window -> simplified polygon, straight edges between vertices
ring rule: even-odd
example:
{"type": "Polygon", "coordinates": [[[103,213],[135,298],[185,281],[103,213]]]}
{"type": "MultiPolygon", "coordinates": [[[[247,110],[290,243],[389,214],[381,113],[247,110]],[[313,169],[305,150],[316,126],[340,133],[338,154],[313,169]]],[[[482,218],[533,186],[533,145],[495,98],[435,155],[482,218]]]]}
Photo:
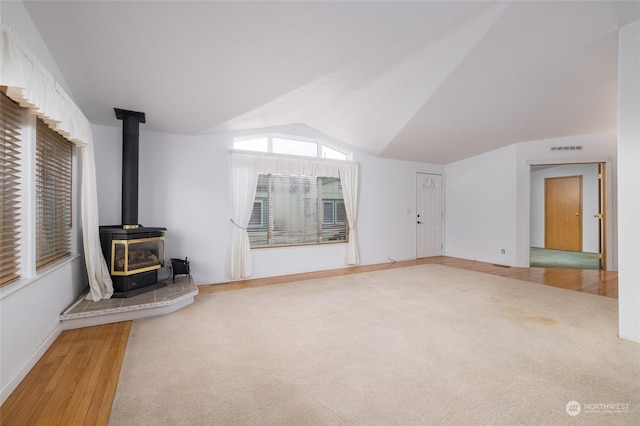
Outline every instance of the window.
{"type": "Polygon", "coordinates": [[[347,160],[347,154],[345,153],[332,148],[325,145],[322,145],[321,150],[321,157],[324,158],[328,159],[347,160]]]}
{"type": "Polygon", "coordinates": [[[72,165],[73,145],[57,133],[52,130],[41,120],[37,118],[36,138],[36,270],[41,268],[69,255],[71,251],[72,199],[72,165]]]}
{"type": "Polygon", "coordinates": [[[272,152],[282,154],[295,155],[312,157],[316,157],[317,155],[318,146],[316,142],[279,138],[272,138],[272,152]]]}
{"type": "Polygon", "coordinates": [[[250,151],[263,152],[268,152],[268,142],[269,142],[268,138],[255,138],[257,139],[239,140],[234,141],[234,149],[250,151]]]}
{"type": "Polygon", "coordinates": [[[334,224],[335,222],[335,202],[331,201],[323,201],[323,217],[322,221],[323,225],[330,224],[334,224]]]}
{"type": "Polygon", "coordinates": [[[316,177],[269,174],[260,174],[258,180],[256,195],[248,231],[251,247],[264,247],[288,245],[315,244],[348,240],[347,224],[341,185],[339,178],[316,177]]]}
{"type": "Polygon", "coordinates": [[[323,201],[323,224],[329,225],[334,224],[344,225],[346,216],[344,202],[338,201],[323,201]]]}
{"type": "MultiPolygon", "coordinates": [[[[27,180],[35,194],[35,270],[39,269],[69,255],[71,251],[72,185],[72,167],[73,145],[51,129],[41,119],[35,119],[36,127],[35,154],[35,182],[27,180]]],[[[27,122],[24,109],[1,92],[1,104],[0,125],[2,129],[2,137],[0,141],[0,180],[2,208],[0,212],[0,286],[16,281],[20,278],[20,265],[25,263],[21,251],[21,228],[26,225],[20,207],[23,203],[21,191],[25,182],[22,176],[23,156],[28,143],[23,133],[23,129],[27,122]]]]}
{"type": "Polygon", "coordinates": [[[4,93],[0,93],[0,124],[2,131],[0,142],[0,195],[2,208],[0,214],[0,286],[10,283],[19,279],[20,253],[19,245],[20,231],[20,177],[22,162],[20,145],[22,118],[22,109],[13,101],[8,98],[4,93]]]}
{"type": "Polygon", "coordinates": [[[234,140],[234,149],[238,150],[260,152],[267,152],[281,154],[330,159],[339,160],[349,160],[349,154],[329,146],[321,142],[293,138],[267,135],[267,136],[246,139],[240,138],[234,140]]]}

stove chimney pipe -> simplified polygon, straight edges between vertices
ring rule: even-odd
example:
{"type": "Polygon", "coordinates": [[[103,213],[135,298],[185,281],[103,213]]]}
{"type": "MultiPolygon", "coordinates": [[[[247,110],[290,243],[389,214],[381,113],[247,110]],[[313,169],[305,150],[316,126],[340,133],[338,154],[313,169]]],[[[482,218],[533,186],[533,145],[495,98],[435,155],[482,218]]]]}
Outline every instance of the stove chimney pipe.
{"type": "Polygon", "coordinates": [[[123,120],[122,139],[122,223],[123,229],[134,229],[139,227],[138,220],[138,174],[139,152],[139,123],[145,123],[145,114],[142,112],[137,112],[114,108],[117,119],[123,120]]]}

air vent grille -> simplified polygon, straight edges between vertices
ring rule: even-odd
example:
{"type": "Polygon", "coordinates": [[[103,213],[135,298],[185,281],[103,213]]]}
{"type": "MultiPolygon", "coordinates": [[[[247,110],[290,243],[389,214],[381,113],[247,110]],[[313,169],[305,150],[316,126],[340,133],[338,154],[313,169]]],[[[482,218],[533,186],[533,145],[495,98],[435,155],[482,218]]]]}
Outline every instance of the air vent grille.
{"type": "Polygon", "coordinates": [[[582,150],[582,146],[553,146],[552,148],[551,146],[551,151],[577,151],[582,150]]]}

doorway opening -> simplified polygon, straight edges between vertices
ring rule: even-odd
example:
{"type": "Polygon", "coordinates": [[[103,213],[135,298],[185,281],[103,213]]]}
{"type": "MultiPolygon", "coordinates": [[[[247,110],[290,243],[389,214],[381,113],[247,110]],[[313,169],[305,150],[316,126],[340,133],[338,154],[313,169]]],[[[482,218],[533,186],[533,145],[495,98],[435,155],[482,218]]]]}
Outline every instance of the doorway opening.
{"type": "Polygon", "coordinates": [[[606,229],[605,222],[606,200],[605,163],[572,163],[570,164],[538,164],[530,166],[531,197],[530,204],[530,267],[549,267],[606,270],[606,229]]]}

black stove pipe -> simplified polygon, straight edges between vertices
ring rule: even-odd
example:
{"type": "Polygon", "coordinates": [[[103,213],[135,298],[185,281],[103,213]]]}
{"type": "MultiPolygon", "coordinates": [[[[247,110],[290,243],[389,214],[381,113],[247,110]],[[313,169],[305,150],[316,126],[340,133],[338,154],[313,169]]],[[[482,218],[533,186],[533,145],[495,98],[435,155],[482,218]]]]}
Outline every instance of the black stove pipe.
{"type": "Polygon", "coordinates": [[[141,112],[137,112],[114,108],[117,119],[123,120],[122,139],[122,223],[123,229],[133,229],[138,227],[138,175],[139,153],[139,123],[145,123],[145,114],[141,112]]]}

